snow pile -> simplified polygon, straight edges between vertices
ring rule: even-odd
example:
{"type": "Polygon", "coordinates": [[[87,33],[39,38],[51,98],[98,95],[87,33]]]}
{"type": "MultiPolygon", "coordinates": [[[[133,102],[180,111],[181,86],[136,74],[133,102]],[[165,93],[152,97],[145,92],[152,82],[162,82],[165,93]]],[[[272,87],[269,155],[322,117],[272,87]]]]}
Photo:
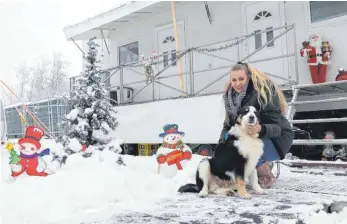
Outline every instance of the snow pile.
{"type": "Polygon", "coordinates": [[[326,224],[342,224],[347,223],[347,206],[342,212],[338,213],[334,212],[330,214],[324,211],[324,209],[322,205],[321,206],[317,205],[312,207],[311,211],[305,212],[303,219],[304,219],[305,223],[311,224],[321,224],[319,223],[326,224]]]}
{"type": "MultiPolygon", "coordinates": [[[[61,168],[52,168],[56,164],[49,164],[49,157],[44,158],[50,167],[56,171],[57,172],[45,178],[39,177],[32,177],[24,175],[13,181],[11,181],[8,163],[9,154],[3,147],[1,150],[3,183],[1,188],[2,194],[0,210],[3,222],[7,224],[30,223],[67,223],[68,220],[76,219],[81,221],[88,215],[98,214],[99,212],[110,211],[113,209],[120,209],[125,210],[130,209],[139,211],[149,207],[154,208],[159,207],[158,202],[165,200],[169,200],[175,197],[178,187],[186,182],[192,177],[194,182],[194,176],[186,175],[192,172],[181,173],[174,179],[168,179],[161,177],[156,173],[157,169],[157,162],[154,156],[150,157],[142,157],[122,156],[126,166],[118,165],[117,162],[119,155],[111,151],[105,150],[100,153],[104,161],[101,163],[98,156],[93,156],[89,158],[84,158],[77,154],[71,155],[68,159],[67,164],[61,168]]],[[[195,170],[200,156],[196,156],[188,168],[195,170]]],[[[43,144],[46,146],[50,145],[54,147],[54,145],[51,141],[49,144],[43,144]]]]}
{"type": "Polygon", "coordinates": [[[74,138],[73,138],[71,139],[70,140],[68,146],[72,151],[77,152],[81,151],[82,150],[82,146],[79,142],[78,139],[74,138]]]}
{"type": "MultiPolygon", "coordinates": [[[[108,223],[194,223],[228,223],[244,221],[246,223],[273,223],[340,224],[347,223],[347,209],[340,213],[326,214],[323,204],[329,204],[336,200],[347,201],[347,192],[336,187],[346,184],[346,176],[322,175],[312,175],[308,173],[295,173],[292,167],[281,166],[281,175],[279,180],[272,189],[267,190],[267,195],[256,195],[250,191],[253,196],[252,200],[245,200],[234,197],[211,196],[207,198],[199,198],[197,194],[178,194],[177,189],[182,185],[188,183],[195,183],[195,172],[202,157],[198,155],[193,155],[192,159],[183,170],[178,173],[174,178],[168,179],[157,174],[158,165],[155,156],[145,157],[121,156],[125,165],[119,164],[119,154],[106,150],[100,152],[88,158],[84,158],[79,154],[74,154],[69,157],[66,165],[61,168],[51,161],[52,157],[48,156],[43,157],[50,168],[56,172],[49,177],[31,177],[24,175],[14,181],[10,179],[9,153],[1,147],[2,174],[1,199],[0,215],[4,224],[54,224],[91,223],[95,224],[108,223]],[[319,190],[329,193],[320,194],[319,190]]],[[[53,151],[58,150],[62,146],[50,140],[41,140],[42,146],[53,151]]]]}

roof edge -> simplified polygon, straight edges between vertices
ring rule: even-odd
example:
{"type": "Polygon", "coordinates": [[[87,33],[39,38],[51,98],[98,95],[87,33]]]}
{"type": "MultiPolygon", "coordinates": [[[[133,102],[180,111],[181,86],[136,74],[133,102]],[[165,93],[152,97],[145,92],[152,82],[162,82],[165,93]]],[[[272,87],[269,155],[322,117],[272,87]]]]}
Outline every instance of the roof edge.
{"type": "Polygon", "coordinates": [[[67,40],[71,39],[78,35],[96,28],[113,21],[116,21],[132,13],[154,4],[161,1],[133,1],[126,3],[105,12],[97,14],[93,17],[84,20],[78,23],[64,27],[63,31],[67,40]]]}

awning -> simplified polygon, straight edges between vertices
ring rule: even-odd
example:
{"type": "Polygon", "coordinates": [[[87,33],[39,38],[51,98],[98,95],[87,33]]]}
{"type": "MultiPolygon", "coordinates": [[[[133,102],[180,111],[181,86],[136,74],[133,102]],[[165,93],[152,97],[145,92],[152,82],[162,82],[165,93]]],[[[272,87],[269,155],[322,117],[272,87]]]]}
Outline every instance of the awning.
{"type": "Polygon", "coordinates": [[[158,135],[163,132],[163,126],[166,124],[177,124],[180,131],[186,133],[183,139],[185,143],[204,143],[217,144],[223,125],[225,113],[222,94],[214,95],[188,98],[171,100],[166,100],[142,104],[114,107],[118,112],[118,119],[119,125],[113,134],[117,138],[122,140],[126,143],[162,143],[162,139],[158,135]]]}
{"type": "Polygon", "coordinates": [[[142,11],[146,8],[159,2],[160,1],[133,1],[122,5],[109,11],[105,12],[83,21],[74,25],[65,27],[63,31],[67,39],[84,40],[88,39],[93,36],[101,39],[102,37],[100,30],[106,30],[110,31],[113,23],[123,23],[129,21],[129,19],[133,19],[138,18],[144,14],[148,13],[152,13],[156,12],[157,8],[154,8],[154,11],[142,11]],[[130,16],[130,18],[124,19],[130,16]]]}

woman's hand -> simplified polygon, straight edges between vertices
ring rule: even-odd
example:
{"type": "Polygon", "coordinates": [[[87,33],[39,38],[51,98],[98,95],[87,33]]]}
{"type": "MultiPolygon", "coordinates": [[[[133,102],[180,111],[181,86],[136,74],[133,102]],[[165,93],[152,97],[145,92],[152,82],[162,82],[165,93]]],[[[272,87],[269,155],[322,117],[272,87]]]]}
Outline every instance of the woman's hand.
{"type": "Polygon", "coordinates": [[[248,125],[246,126],[246,130],[249,135],[254,135],[261,132],[261,124],[260,126],[259,122],[257,122],[256,125],[248,125]]]}

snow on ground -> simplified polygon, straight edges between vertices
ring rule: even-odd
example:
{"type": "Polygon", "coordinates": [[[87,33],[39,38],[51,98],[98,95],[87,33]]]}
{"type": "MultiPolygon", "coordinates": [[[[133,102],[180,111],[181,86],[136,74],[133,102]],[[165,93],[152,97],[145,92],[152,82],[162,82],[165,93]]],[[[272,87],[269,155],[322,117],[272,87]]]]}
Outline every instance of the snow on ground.
{"type": "MultiPolygon", "coordinates": [[[[186,183],[194,183],[195,171],[201,156],[195,154],[184,170],[172,179],[167,179],[156,174],[157,164],[155,157],[144,157],[122,156],[126,166],[117,164],[119,155],[109,151],[105,151],[98,155],[90,158],[82,158],[78,155],[71,156],[68,160],[66,165],[59,169],[53,164],[49,163],[50,157],[44,158],[56,173],[47,177],[35,177],[23,176],[13,181],[10,177],[10,170],[8,164],[8,152],[1,148],[1,171],[1,203],[0,212],[2,224],[72,224],[81,223],[88,224],[145,223],[280,223],[288,223],[328,224],[347,223],[347,209],[340,213],[328,214],[323,211],[324,203],[328,204],[334,201],[347,201],[347,179],[345,171],[336,171],[302,172],[298,169],[281,166],[281,177],[273,188],[267,191],[267,195],[253,195],[252,200],[245,200],[234,197],[211,196],[207,198],[199,198],[197,194],[177,194],[178,187],[186,183]]],[[[43,147],[58,148],[56,144],[49,140],[42,140],[43,147]]]]}

